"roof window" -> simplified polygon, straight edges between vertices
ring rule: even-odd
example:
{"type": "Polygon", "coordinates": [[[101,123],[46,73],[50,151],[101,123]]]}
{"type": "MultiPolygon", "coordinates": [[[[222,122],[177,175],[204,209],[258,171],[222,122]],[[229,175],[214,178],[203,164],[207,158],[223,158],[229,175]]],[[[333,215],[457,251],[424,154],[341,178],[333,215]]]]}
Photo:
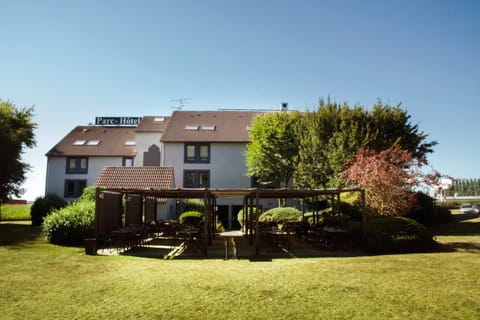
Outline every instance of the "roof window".
{"type": "Polygon", "coordinates": [[[190,131],[197,131],[199,127],[197,126],[199,125],[194,125],[188,124],[185,126],[185,130],[190,131]]]}
{"type": "Polygon", "coordinates": [[[124,142],[124,146],[135,146],[136,144],[137,143],[133,140],[128,140],[124,142]]]}
{"type": "Polygon", "coordinates": [[[85,144],[86,142],[86,140],[75,140],[73,143],[74,146],[81,146],[85,144]]]}
{"type": "Polygon", "coordinates": [[[165,121],[165,117],[155,117],[153,120],[153,122],[163,122],[165,121]]]}
{"type": "Polygon", "coordinates": [[[215,125],[202,125],[201,130],[208,131],[215,131],[216,127],[215,125]]]}
{"type": "Polygon", "coordinates": [[[101,140],[91,140],[87,142],[87,145],[90,146],[98,146],[100,144],[101,140]]]}

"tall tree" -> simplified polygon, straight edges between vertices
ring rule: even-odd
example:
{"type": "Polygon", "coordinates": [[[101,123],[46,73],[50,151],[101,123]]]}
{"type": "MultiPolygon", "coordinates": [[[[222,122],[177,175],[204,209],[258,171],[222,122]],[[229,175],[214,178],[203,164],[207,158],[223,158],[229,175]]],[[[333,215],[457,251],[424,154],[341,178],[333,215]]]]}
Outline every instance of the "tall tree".
{"type": "Polygon", "coordinates": [[[25,179],[25,174],[30,169],[29,165],[23,162],[21,157],[26,148],[33,148],[36,144],[34,130],[37,126],[33,121],[33,107],[18,108],[11,102],[7,101],[5,102],[0,100],[0,143],[2,147],[2,151],[0,154],[0,201],[12,195],[19,196],[23,193],[21,186],[25,179]]]}
{"type": "Polygon", "coordinates": [[[295,163],[298,152],[298,145],[296,141],[295,128],[298,124],[299,112],[293,112],[283,111],[281,112],[267,113],[257,117],[254,121],[250,132],[251,142],[247,147],[246,153],[247,175],[257,178],[257,183],[277,187],[287,187],[292,177],[296,166],[295,163]]]}
{"type": "Polygon", "coordinates": [[[407,112],[398,106],[394,107],[384,104],[379,100],[370,111],[361,106],[350,107],[345,103],[341,105],[329,101],[325,102],[321,99],[318,110],[304,113],[297,133],[299,146],[298,165],[295,171],[295,182],[297,186],[317,188],[336,187],[342,186],[341,174],[346,168],[346,161],[354,156],[358,148],[361,147],[379,151],[388,149],[393,146],[397,146],[412,153],[415,158],[423,158],[432,151],[436,141],[426,141],[427,135],[419,131],[419,126],[410,124],[410,117],[407,112]]]}

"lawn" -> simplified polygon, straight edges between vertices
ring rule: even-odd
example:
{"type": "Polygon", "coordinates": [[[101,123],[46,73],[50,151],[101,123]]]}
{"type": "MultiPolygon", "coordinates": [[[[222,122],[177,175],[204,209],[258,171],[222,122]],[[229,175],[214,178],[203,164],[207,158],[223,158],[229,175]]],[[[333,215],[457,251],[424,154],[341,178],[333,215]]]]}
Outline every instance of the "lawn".
{"type": "Polygon", "coordinates": [[[0,221],[25,220],[30,220],[31,218],[30,213],[30,209],[31,205],[11,204],[5,204],[0,206],[0,221]]]}
{"type": "Polygon", "coordinates": [[[2,319],[210,319],[474,319],[480,319],[480,217],[469,217],[435,229],[437,240],[444,245],[440,252],[430,253],[369,256],[274,259],[269,261],[201,259],[162,260],[127,256],[86,256],[82,248],[60,247],[46,243],[37,227],[19,223],[0,223],[0,314],[2,319]]]}

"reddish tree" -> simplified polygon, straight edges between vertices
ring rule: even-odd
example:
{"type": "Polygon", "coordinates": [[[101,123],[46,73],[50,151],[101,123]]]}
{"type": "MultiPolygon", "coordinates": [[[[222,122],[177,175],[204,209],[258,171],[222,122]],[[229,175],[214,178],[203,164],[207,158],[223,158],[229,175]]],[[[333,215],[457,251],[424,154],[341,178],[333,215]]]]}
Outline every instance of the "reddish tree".
{"type": "Polygon", "coordinates": [[[359,148],[356,155],[348,162],[349,168],[342,173],[342,179],[347,183],[364,189],[366,205],[372,210],[374,214],[389,216],[398,216],[406,214],[415,203],[415,193],[411,190],[427,177],[421,173],[420,168],[427,162],[422,159],[417,159],[410,153],[395,146],[379,152],[367,149],[359,148]]]}

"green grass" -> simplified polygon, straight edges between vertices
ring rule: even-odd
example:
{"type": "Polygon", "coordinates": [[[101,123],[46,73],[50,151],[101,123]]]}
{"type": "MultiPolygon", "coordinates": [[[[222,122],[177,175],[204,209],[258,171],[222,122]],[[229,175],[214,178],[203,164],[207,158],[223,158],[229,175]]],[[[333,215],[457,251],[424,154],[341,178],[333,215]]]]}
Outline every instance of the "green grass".
{"type": "Polygon", "coordinates": [[[2,319],[236,319],[478,319],[480,315],[480,228],[480,218],[472,217],[465,220],[459,219],[436,230],[437,239],[442,245],[440,252],[430,253],[371,256],[276,259],[269,261],[198,259],[163,260],[125,256],[86,256],[83,249],[50,245],[44,240],[39,228],[17,223],[0,224],[0,314],[2,319]]]}
{"type": "Polygon", "coordinates": [[[0,221],[4,221],[25,220],[30,220],[31,218],[30,213],[30,209],[31,205],[17,205],[5,204],[7,205],[2,205],[0,208],[0,221]]]}

